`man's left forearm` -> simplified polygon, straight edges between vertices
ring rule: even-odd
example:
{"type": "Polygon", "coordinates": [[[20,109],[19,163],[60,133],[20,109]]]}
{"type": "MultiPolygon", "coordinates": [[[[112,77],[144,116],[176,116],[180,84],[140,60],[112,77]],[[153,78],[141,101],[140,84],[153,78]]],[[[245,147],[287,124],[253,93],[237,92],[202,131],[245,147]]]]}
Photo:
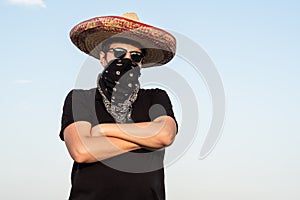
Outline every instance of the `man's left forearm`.
{"type": "Polygon", "coordinates": [[[92,135],[102,135],[119,138],[125,140],[136,143],[142,146],[152,148],[159,149],[170,145],[173,141],[176,134],[176,126],[175,122],[173,118],[168,116],[162,116],[157,118],[151,122],[144,122],[125,124],[120,124],[110,123],[100,124],[92,128],[92,135]]]}

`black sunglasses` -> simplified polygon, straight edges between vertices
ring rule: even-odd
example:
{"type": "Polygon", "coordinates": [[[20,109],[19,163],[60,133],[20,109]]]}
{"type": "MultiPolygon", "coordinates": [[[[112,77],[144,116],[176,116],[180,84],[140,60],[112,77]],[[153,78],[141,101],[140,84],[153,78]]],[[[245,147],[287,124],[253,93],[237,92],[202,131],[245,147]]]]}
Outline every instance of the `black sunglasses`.
{"type": "MultiPolygon", "coordinates": [[[[126,54],[128,51],[126,49],[119,47],[115,48],[110,48],[109,51],[113,51],[115,57],[119,59],[120,59],[124,58],[126,54]]],[[[144,57],[144,54],[140,52],[136,51],[130,51],[130,56],[132,60],[133,61],[137,63],[141,62],[144,57]]]]}

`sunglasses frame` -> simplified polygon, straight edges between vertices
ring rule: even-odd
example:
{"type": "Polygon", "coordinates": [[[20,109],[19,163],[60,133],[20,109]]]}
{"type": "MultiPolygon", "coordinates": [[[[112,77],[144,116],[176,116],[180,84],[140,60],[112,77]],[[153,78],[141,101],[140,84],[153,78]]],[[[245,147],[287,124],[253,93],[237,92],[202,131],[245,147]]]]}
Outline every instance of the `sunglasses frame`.
{"type": "Polygon", "coordinates": [[[144,58],[144,54],[142,52],[134,51],[128,51],[128,50],[121,47],[114,47],[116,48],[111,48],[107,50],[111,52],[113,52],[115,58],[121,59],[125,57],[128,52],[130,53],[130,57],[134,62],[138,63],[142,62],[142,61],[144,58]],[[138,60],[134,59],[137,58],[133,56],[138,56],[138,58],[138,60]]]}

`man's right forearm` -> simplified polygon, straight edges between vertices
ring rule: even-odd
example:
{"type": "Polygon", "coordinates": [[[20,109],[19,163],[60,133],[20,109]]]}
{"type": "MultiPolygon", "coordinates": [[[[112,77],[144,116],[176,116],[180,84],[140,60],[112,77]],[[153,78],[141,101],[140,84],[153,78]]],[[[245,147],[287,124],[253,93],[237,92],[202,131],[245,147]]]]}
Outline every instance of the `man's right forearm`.
{"type": "Polygon", "coordinates": [[[88,163],[100,161],[105,159],[119,155],[133,150],[140,149],[141,147],[137,144],[123,140],[118,138],[102,136],[96,136],[98,137],[90,136],[82,136],[81,140],[86,150],[84,154],[81,155],[78,159],[79,162],[83,162],[88,163]]]}

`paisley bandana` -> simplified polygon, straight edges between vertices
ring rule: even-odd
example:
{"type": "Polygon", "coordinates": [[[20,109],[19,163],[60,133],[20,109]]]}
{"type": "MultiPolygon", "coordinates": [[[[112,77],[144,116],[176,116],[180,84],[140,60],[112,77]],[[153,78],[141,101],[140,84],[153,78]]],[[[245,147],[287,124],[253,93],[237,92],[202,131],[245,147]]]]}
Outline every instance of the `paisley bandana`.
{"type": "Polygon", "coordinates": [[[103,101],[107,111],[112,115],[117,123],[123,123],[132,122],[131,118],[132,104],[136,100],[137,96],[140,86],[138,79],[140,76],[140,67],[129,59],[125,58],[126,59],[116,59],[110,62],[104,70],[98,75],[97,86],[99,91],[103,98],[103,101]]]}

